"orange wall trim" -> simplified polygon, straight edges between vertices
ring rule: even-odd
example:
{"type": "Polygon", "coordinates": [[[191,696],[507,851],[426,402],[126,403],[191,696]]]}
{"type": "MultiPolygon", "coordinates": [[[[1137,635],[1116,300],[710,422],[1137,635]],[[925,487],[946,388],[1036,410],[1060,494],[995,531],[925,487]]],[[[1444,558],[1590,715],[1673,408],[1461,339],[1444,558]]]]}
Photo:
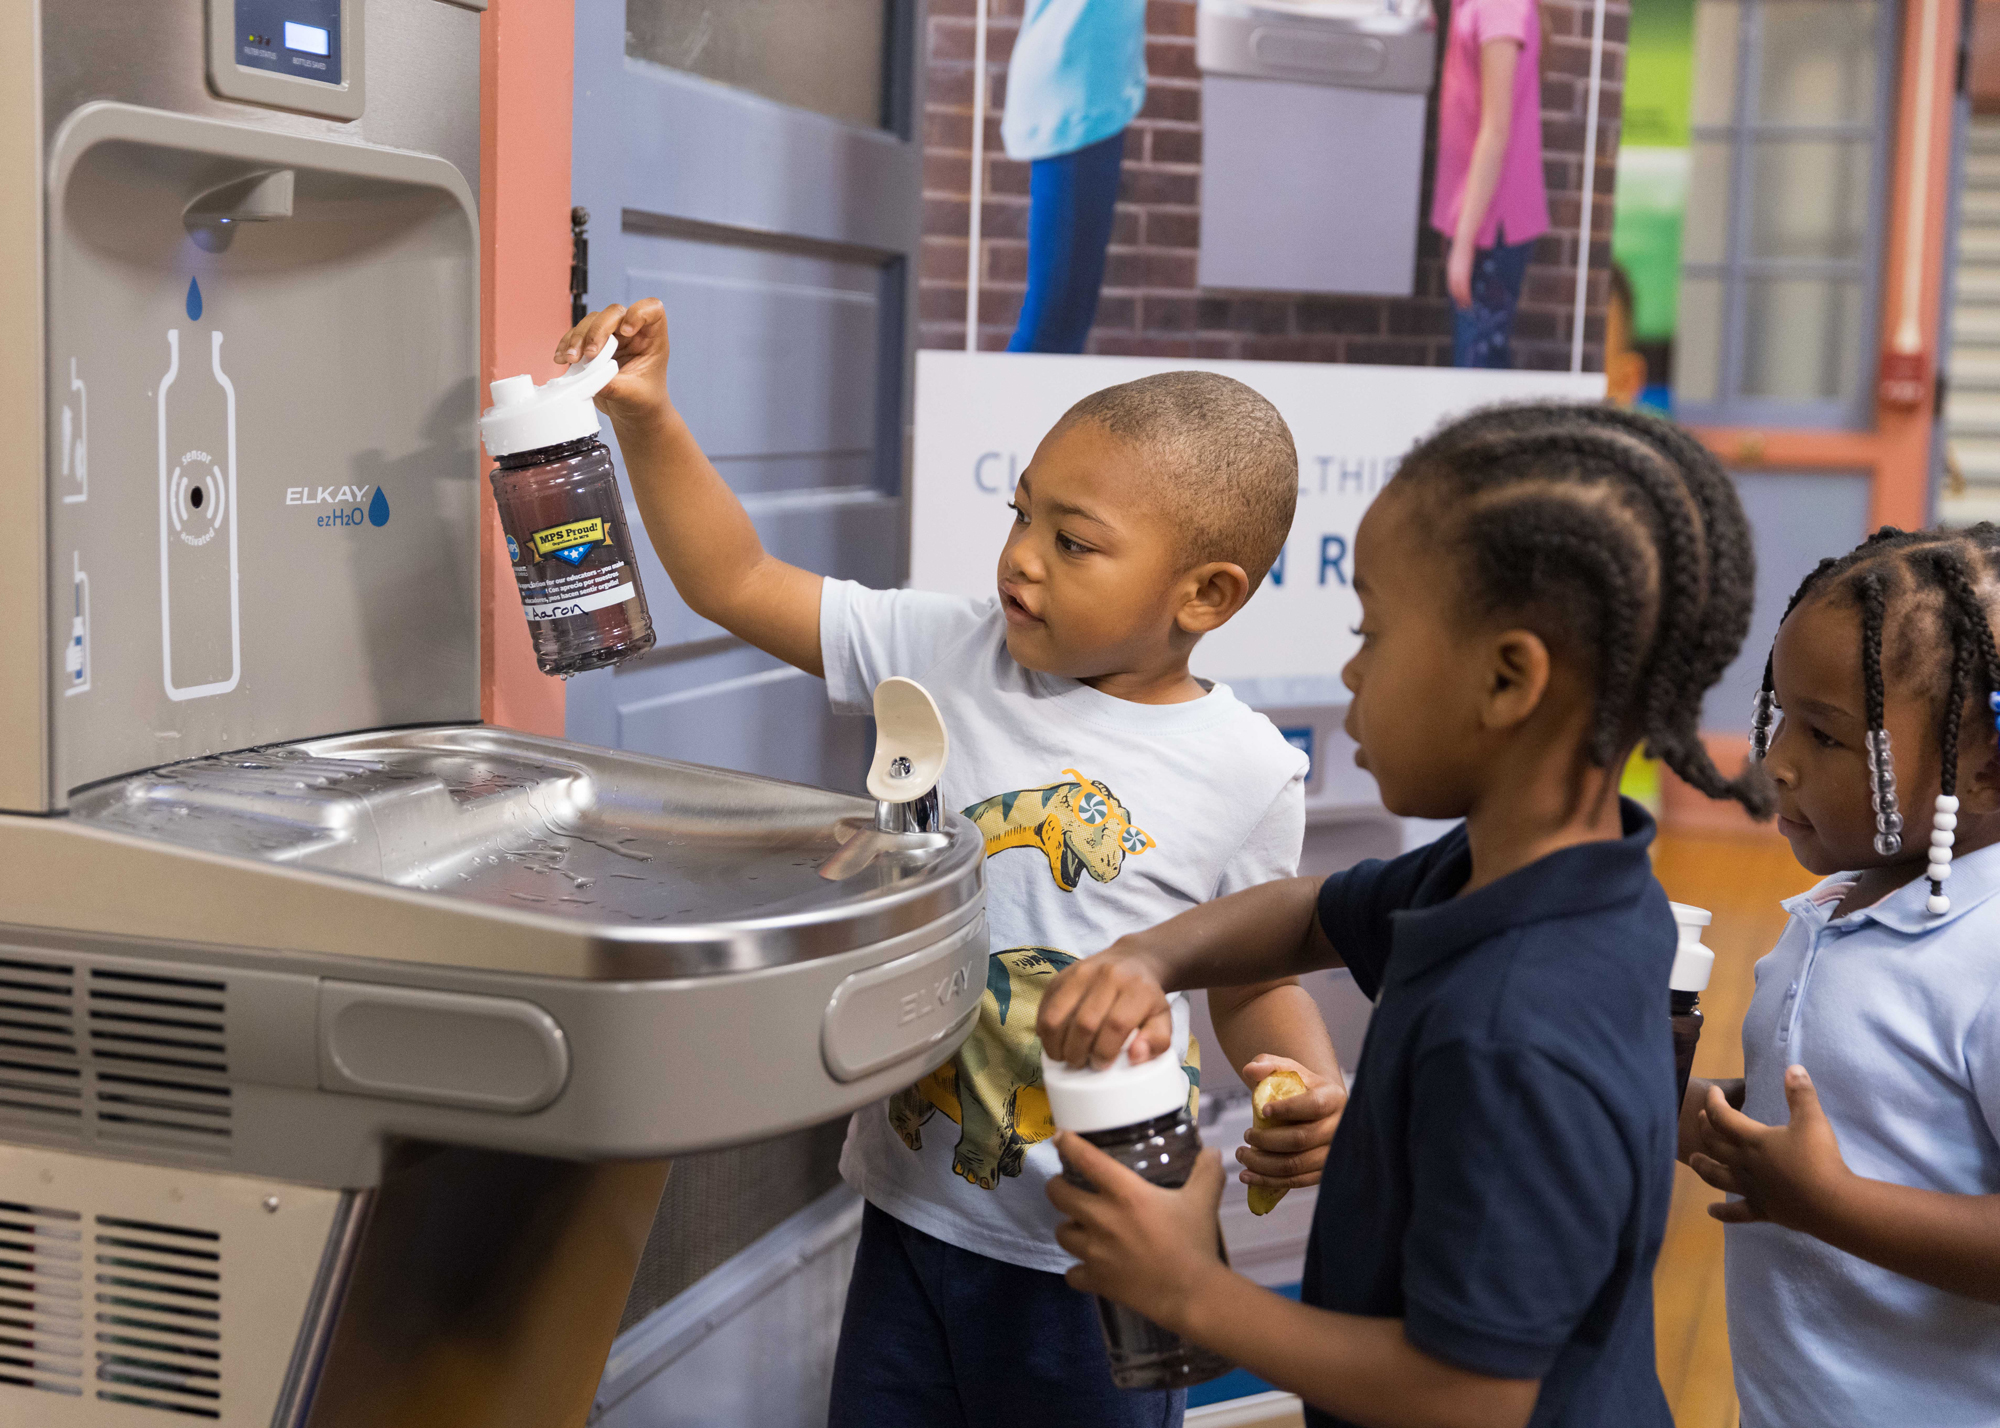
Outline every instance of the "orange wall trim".
{"type": "MultiPolygon", "coordinates": [[[[483,382],[526,371],[542,381],[559,371],[549,357],[569,323],[570,206],[574,28],[573,0],[494,0],[481,20],[481,285],[483,382]]],[[[536,664],[505,550],[499,519],[482,473],[481,644],[481,707],[485,722],[553,736],[564,733],[565,692],[561,681],[542,675],[536,664]]]]}

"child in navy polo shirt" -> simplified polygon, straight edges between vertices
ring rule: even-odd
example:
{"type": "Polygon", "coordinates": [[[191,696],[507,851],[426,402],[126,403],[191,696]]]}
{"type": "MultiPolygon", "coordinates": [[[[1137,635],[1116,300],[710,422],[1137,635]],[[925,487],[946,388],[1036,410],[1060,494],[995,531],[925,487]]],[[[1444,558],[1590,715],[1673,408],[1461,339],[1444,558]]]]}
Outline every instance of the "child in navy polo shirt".
{"type": "MultiPolygon", "coordinates": [[[[1308,1424],[1670,1427],[1656,1368],[1650,1280],[1668,1209],[1677,1122],[1666,990],[1676,927],[1647,859],[1651,820],[1615,792],[1624,758],[1639,739],[1692,785],[1764,812],[1764,786],[1724,780],[1696,736],[1701,697],[1740,647],[1753,592],[1749,531],[1729,480],[1686,436],[1645,416],[1599,407],[1540,405],[1483,411],[1446,427],[1413,450],[1363,521],[1355,544],[1362,647],[1343,675],[1354,696],[1346,724],[1392,812],[1465,822],[1429,848],[1323,879],[1281,880],[1208,903],[1068,969],[1044,995],[1039,1030],[1051,1055],[1102,1064],[1136,1027],[1135,1057],[1166,1044],[1166,990],[1289,974],[1345,963],[1377,1004],[1343,1121],[1325,1158],[1300,1304],[1231,1273],[1214,1252],[1221,1163],[1211,1154],[1182,1191],[1153,1188],[1074,1135],[1060,1152],[1100,1193],[1051,1182],[1075,1286],[1117,1299],[1306,1399],[1308,1424]]],[[[1283,1153],[1285,1129],[1272,1128],[1259,1148],[1283,1153]]]]}
{"type": "Polygon", "coordinates": [[[1990,707],[2000,696],[1992,611],[2000,605],[2000,528],[1985,524],[1964,530],[1882,531],[1847,556],[1826,561],[1798,588],[1773,646],[1751,742],[1776,788],[1778,823],[1801,864],[1825,880],[1785,905],[1792,917],[1773,951],[1756,965],[1756,989],[1743,1025],[1744,1080],[1691,1083],[1683,1107],[1681,1152],[1710,1184],[1738,1196],[1709,1209],[1727,1228],[1727,1297],[1732,1358],[1744,1428],[1865,1428],[1892,1423],[1947,1428],[2000,1423],[2000,936],[2000,759],[1990,707]]]}

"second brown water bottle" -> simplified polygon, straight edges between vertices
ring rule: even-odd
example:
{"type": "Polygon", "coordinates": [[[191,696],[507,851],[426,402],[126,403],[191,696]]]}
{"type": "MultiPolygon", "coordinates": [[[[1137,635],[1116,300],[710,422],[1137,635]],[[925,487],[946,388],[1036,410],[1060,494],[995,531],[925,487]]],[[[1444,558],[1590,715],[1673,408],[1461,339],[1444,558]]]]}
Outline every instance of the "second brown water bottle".
{"type": "MultiPolygon", "coordinates": [[[[1043,1083],[1055,1125],[1077,1133],[1153,1184],[1176,1189],[1188,1180],[1202,1151],[1198,1125],[1189,1101],[1189,1081],[1171,1050],[1135,1067],[1123,1049],[1109,1067],[1075,1070],[1042,1055],[1043,1083]]],[[[1234,1369],[1230,1361],[1177,1335],[1123,1305],[1099,1297],[1098,1311],[1115,1385],[1130,1389],[1176,1389],[1206,1382],[1234,1369]]],[[[1072,1171],[1065,1174],[1075,1184],[1094,1189],[1072,1171]]]]}
{"type": "Polygon", "coordinates": [[[1670,903],[1678,930],[1677,952],[1670,974],[1669,1006],[1676,1063],[1677,1108],[1683,1104],[1704,1017],[1699,1007],[1699,994],[1708,986],[1715,954],[1702,943],[1702,930],[1710,924],[1712,915],[1708,910],[1683,903],[1670,903]]]}

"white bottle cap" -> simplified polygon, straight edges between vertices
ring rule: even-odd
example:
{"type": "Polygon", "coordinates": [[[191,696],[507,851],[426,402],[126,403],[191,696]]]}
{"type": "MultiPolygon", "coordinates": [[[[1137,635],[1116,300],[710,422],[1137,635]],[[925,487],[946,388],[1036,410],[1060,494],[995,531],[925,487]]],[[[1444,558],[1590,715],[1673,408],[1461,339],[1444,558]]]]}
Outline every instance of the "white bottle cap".
{"type": "Polygon", "coordinates": [[[615,338],[607,338],[603,349],[587,364],[573,364],[567,372],[538,387],[527,374],[498,379],[489,386],[494,404],[481,416],[480,433],[490,455],[497,457],[599,436],[601,419],[591,400],[617,373],[615,338]]]}
{"type": "Polygon", "coordinates": [[[1676,902],[1670,904],[1678,929],[1678,945],[1670,976],[1670,991],[1699,993],[1707,988],[1713,967],[1714,953],[1702,943],[1702,931],[1712,922],[1712,913],[1706,909],[1676,902]]]}
{"type": "Polygon", "coordinates": [[[1073,1069],[1042,1054],[1043,1083],[1054,1122],[1059,1129],[1083,1133],[1105,1131],[1148,1121],[1186,1107],[1191,1083],[1170,1048],[1154,1058],[1135,1066],[1129,1061],[1128,1046],[1104,1069],[1073,1069]]]}

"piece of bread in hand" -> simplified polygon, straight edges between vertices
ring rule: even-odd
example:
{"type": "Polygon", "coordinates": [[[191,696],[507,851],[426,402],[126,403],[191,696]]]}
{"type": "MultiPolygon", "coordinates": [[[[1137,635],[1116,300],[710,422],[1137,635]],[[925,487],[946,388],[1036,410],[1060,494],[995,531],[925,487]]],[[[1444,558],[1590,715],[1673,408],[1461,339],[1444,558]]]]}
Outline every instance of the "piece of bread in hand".
{"type": "MultiPolygon", "coordinates": [[[[1302,1094],[1308,1089],[1304,1081],[1295,1071],[1279,1070],[1264,1078],[1255,1088],[1252,1095],[1253,1125],[1259,1129],[1269,1128],[1273,1123],[1266,1115],[1267,1108],[1274,1102],[1302,1094]]],[[[1268,1214],[1287,1193],[1286,1188],[1252,1184],[1248,1188],[1248,1206],[1254,1215],[1268,1214]]]]}

